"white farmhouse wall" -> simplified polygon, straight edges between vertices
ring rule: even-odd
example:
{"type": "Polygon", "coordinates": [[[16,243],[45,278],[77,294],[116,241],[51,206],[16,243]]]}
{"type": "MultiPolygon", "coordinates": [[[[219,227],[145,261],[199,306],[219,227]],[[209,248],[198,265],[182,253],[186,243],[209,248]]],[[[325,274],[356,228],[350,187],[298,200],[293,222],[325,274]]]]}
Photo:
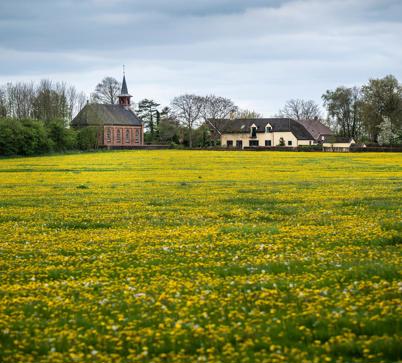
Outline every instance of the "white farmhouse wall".
{"type": "Polygon", "coordinates": [[[314,140],[297,140],[297,139],[292,132],[271,132],[267,133],[257,133],[256,138],[250,138],[250,133],[241,133],[221,134],[221,144],[223,147],[227,147],[227,142],[232,140],[234,148],[236,145],[236,141],[241,140],[244,147],[250,147],[250,141],[255,140],[259,140],[259,146],[265,146],[265,140],[271,140],[271,146],[280,146],[280,139],[283,138],[286,147],[296,147],[300,145],[312,145],[314,142],[314,140]],[[292,141],[292,145],[288,145],[288,141],[292,141]]]}

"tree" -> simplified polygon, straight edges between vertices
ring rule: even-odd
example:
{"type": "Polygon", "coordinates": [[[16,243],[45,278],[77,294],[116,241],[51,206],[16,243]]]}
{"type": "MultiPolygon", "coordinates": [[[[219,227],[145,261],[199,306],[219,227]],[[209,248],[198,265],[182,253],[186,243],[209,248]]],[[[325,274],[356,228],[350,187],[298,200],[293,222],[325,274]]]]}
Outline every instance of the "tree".
{"type": "Polygon", "coordinates": [[[96,103],[111,104],[116,104],[118,99],[118,95],[120,94],[121,86],[120,82],[118,82],[115,78],[111,77],[105,77],[96,87],[94,92],[91,95],[91,101],[96,103]]]}
{"type": "Polygon", "coordinates": [[[231,115],[231,119],[237,118],[238,119],[255,119],[262,118],[263,116],[263,115],[253,110],[245,109],[238,109],[235,113],[231,115]]]}
{"type": "Polygon", "coordinates": [[[171,103],[172,110],[176,116],[179,121],[186,127],[188,131],[189,143],[189,147],[192,147],[192,136],[193,128],[201,118],[203,106],[203,101],[202,97],[192,94],[186,94],[174,98],[171,103]]]}
{"type": "Polygon", "coordinates": [[[327,109],[331,125],[333,125],[339,135],[357,139],[361,136],[362,127],[361,112],[361,107],[362,103],[360,90],[356,87],[351,88],[341,87],[337,87],[334,91],[328,90],[326,92],[322,97],[324,104],[327,109]]]}
{"type": "Polygon", "coordinates": [[[368,84],[362,87],[363,102],[362,109],[365,128],[371,141],[378,142],[378,138],[381,131],[381,126],[387,119],[390,124],[391,130],[395,135],[402,127],[402,87],[394,76],[389,75],[381,79],[370,79],[368,84]]]}
{"type": "Polygon", "coordinates": [[[84,150],[88,150],[97,149],[98,147],[98,141],[99,129],[96,127],[86,127],[80,129],[77,134],[77,145],[79,149],[84,150]]]}
{"type": "Polygon", "coordinates": [[[2,87],[0,87],[0,118],[8,116],[7,115],[7,108],[6,93],[5,89],[2,87]]]}
{"type": "Polygon", "coordinates": [[[66,95],[66,83],[58,83],[54,84],[49,80],[42,80],[36,89],[35,96],[33,100],[33,115],[35,119],[47,122],[56,119],[61,119],[67,122],[69,113],[69,108],[66,95]]]}
{"type": "Polygon", "coordinates": [[[179,136],[180,134],[180,124],[179,122],[172,113],[169,107],[164,107],[160,113],[159,135],[159,139],[162,143],[166,143],[170,142],[175,144],[179,144],[180,140],[179,136]]]}
{"type": "Polygon", "coordinates": [[[154,141],[158,135],[159,121],[160,117],[158,107],[161,105],[150,99],[145,99],[139,102],[138,107],[136,111],[138,115],[144,122],[146,127],[149,132],[150,136],[150,141],[154,141]]]}
{"type": "Polygon", "coordinates": [[[47,130],[43,122],[30,119],[21,120],[8,118],[9,119],[0,119],[0,155],[34,155],[46,153],[51,150],[52,143],[48,136],[47,130]]]}
{"type": "Polygon", "coordinates": [[[291,99],[286,102],[284,107],[279,112],[280,116],[297,120],[305,120],[317,118],[320,119],[322,115],[319,107],[313,100],[291,99]]]}
{"type": "Polygon", "coordinates": [[[205,123],[207,123],[211,126],[213,130],[212,135],[213,143],[216,144],[217,139],[219,136],[220,132],[218,129],[218,120],[226,119],[238,111],[238,107],[234,103],[233,101],[227,98],[215,96],[216,95],[209,95],[201,98],[203,103],[202,112],[202,117],[205,123]]]}
{"type": "Polygon", "coordinates": [[[70,86],[67,90],[66,97],[67,97],[68,107],[68,118],[70,122],[79,112],[85,105],[87,100],[86,95],[82,92],[78,92],[74,86],[70,86]]]}
{"type": "Polygon", "coordinates": [[[20,82],[16,84],[8,83],[6,90],[8,100],[8,110],[7,114],[12,117],[20,119],[27,119],[33,117],[33,104],[35,96],[35,90],[33,82],[27,83],[20,82]]]}
{"type": "Polygon", "coordinates": [[[77,133],[74,129],[70,128],[66,128],[64,120],[51,120],[47,125],[48,136],[51,140],[53,144],[53,151],[63,152],[63,151],[75,149],[77,145],[77,133]]]}

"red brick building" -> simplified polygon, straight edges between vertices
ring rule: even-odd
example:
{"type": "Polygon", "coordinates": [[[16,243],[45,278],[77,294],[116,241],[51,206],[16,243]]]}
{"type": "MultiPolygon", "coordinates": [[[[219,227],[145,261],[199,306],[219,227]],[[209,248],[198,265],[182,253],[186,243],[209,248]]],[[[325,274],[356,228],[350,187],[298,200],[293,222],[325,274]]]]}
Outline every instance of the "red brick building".
{"type": "Polygon", "coordinates": [[[142,120],[137,116],[131,108],[131,96],[128,91],[125,75],[123,78],[121,93],[118,97],[120,103],[115,105],[107,104],[87,104],[71,122],[71,126],[75,128],[80,128],[87,127],[96,128],[98,137],[98,145],[104,147],[119,147],[123,148],[125,147],[142,146],[144,143],[144,129],[142,120]]]}

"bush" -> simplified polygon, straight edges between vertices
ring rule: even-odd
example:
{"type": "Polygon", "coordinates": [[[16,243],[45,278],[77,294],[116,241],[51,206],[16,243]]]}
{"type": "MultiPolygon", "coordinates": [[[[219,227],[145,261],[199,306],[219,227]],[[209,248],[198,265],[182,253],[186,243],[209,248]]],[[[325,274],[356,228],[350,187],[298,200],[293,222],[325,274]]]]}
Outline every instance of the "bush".
{"type": "Polygon", "coordinates": [[[322,151],[322,145],[300,145],[297,147],[299,151],[322,151]]]}
{"type": "Polygon", "coordinates": [[[46,153],[52,150],[53,144],[52,140],[49,138],[47,130],[43,122],[34,120],[23,120],[21,121],[23,129],[22,137],[23,141],[21,145],[20,154],[25,155],[36,155],[46,153]]]}
{"type": "Polygon", "coordinates": [[[89,150],[96,149],[98,146],[98,128],[94,127],[86,127],[88,128],[83,128],[77,131],[77,145],[80,150],[89,150]]]}
{"type": "Polygon", "coordinates": [[[34,120],[0,119],[0,155],[35,155],[45,153],[51,151],[53,144],[48,135],[47,131],[43,122],[34,120]]]}
{"type": "Polygon", "coordinates": [[[53,151],[65,151],[75,149],[77,146],[77,133],[74,129],[66,128],[62,120],[55,120],[48,123],[47,126],[49,137],[53,143],[53,151]]]}
{"type": "Polygon", "coordinates": [[[21,137],[22,133],[22,126],[20,121],[9,119],[0,119],[0,155],[15,155],[19,153],[21,143],[22,143],[21,137]]]}

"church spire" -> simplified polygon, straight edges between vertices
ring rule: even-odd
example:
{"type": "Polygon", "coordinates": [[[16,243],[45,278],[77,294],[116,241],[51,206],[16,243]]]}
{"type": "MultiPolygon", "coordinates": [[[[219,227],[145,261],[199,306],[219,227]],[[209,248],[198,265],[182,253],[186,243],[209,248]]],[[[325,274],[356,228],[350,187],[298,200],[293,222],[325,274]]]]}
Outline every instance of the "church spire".
{"type": "Polygon", "coordinates": [[[125,75],[125,67],[123,64],[123,78],[121,92],[119,96],[118,95],[119,100],[119,104],[123,106],[128,107],[130,106],[130,100],[132,96],[128,93],[128,89],[126,80],[125,75]]]}
{"type": "Polygon", "coordinates": [[[121,91],[121,95],[126,95],[128,94],[128,90],[125,76],[124,74],[123,79],[121,91]]]}

